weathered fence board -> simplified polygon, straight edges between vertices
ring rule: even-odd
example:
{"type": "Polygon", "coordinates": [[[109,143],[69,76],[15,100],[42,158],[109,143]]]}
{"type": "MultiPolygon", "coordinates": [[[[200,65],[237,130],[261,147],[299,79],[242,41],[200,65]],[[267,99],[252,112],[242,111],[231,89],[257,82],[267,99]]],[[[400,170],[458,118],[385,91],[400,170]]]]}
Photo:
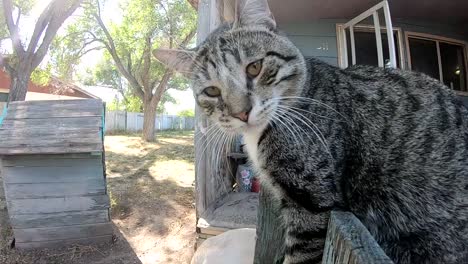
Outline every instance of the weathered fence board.
{"type": "Polygon", "coordinates": [[[254,264],[278,264],[283,263],[285,250],[284,240],[285,228],[281,221],[280,214],[280,205],[272,193],[268,188],[268,186],[262,185],[260,190],[256,232],[257,237],[256,242],[254,264]]]}
{"type": "Polygon", "coordinates": [[[52,166],[57,167],[72,167],[77,165],[77,158],[79,161],[80,167],[85,166],[94,166],[92,165],[101,166],[102,164],[102,157],[100,153],[96,155],[91,156],[88,154],[69,154],[63,155],[59,154],[51,156],[47,155],[21,155],[21,157],[9,156],[4,156],[2,159],[2,165],[5,167],[48,167],[52,166]]]}
{"type": "Polygon", "coordinates": [[[9,213],[13,215],[26,214],[57,213],[62,212],[84,211],[91,210],[101,210],[109,208],[109,198],[105,195],[100,195],[96,196],[69,197],[55,198],[29,199],[7,200],[9,213]]]}
{"type": "Polygon", "coordinates": [[[60,227],[39,228],[19,229],[14,230],[15,234],[15,238],[18,242],[22,243],[27,242],[35,242],[53,240],[58,240],[77,239],[84,238],[92,236],[99,236],[106,235],[112,233],[112,227],[111,223],[99,223],[101,224],[67,226],[66,228],[60,227]]]}
{"type": "Polygon", "coordinates": [[[29,183],[25,184],[6,184],[6,196],[10,199],[27,199],[44,198],[63,197],[65,193],[67,197],[71,196],[104,195],[106,191],[104,179],[93,179],[85,182],[63,183],[41,183],[33,184],[29,183]]]}
{"type": "Polygon", "coordinates": [[[83,166],[83,167],[12,167],[4,167],[4,183],[59,183],[86,182],[95,179],[103,179],[102,172],[103,174],[103,169],[99,167],[87,167],[83,166]]]}
{"type": "Polygon", "coordinates": [[[86,238],[78,239],[58,240],[52,241],[30,242],[15,242],[15,247],[19,249],[29,249],[49,247],[61,247],[65,245],[84,245],[104,243],[110,243],[112,240],[112,235],[105,235],[103,236],[94,236],[86,238]]]}
{"type": "Polygon", "coordinates": [[[53,227],[89,224],[100,223],[104,223],[109,222],[109,212],[106,210],[94,210],[90,211],[68,212],[59,213],[37,214],[10,215],[10,221],[12,225],[19,229],[26,228],[53,227]]]}
{"type": "Polygon", "coordinates": [[[63,246],[67,244],[79,242],[83,243],[110,242],[113,230],[109,215],[109,200],[106,189],[103,138],[104,106],[101,100],[75,100],[73,101],[55,101],[15,102],[9,105],[5,120],[0,129],[0,137],[3,141],[0,145],[1,172],[3,180],[10,221],[18,248],[29,248],[53,246],[63,246]]]}
{"type": "Polygon", "coordinates": [[[94,128],[98,128],[102,127],[102,119],[99,117],[70,117],[68,118],[51,119],[49,118],[25,119],[5,119],[2,124],[0,128],[1,130],[10,129],[22,129],[20,128],[28,129],[34,127],[37,131],[53,129],[54,128],[73,128],[77,129],[94,128]]]}
{"type": "Polygon", "coordinates": [[[390,259],[380,247],[370,233],[360,221],[350,212],[332,211],[329,222],[323,260],[322,264],[333,264],[337,263],[344,264],[390,264],[394,263],[390,259]]]}

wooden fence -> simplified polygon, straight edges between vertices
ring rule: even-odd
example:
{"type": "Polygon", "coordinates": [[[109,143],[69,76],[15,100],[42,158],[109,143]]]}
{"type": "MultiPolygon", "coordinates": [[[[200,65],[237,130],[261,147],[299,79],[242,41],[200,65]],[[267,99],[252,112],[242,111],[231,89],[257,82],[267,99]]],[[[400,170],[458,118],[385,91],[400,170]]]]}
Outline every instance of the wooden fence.
{"type": "MultiPolygon", "coordinates": [[[[105,125],[106,131],[125,131],[132,132],[141,131],[143,128],[143,121],[144,117],[143,113],[130,112],[122,111],[107,111],[105,125]]],[[[182,117],[174,115],[157,115],[155,122],[155,126],[156,130],[194,130],[195,126],[195,117],[182,117]]]]}

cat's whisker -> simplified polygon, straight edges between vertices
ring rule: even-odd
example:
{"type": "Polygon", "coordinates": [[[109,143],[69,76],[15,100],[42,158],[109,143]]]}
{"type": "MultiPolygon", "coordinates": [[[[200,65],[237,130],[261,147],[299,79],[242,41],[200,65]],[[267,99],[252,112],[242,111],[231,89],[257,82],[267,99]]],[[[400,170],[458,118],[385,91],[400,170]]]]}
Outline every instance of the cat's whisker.
{"type": "MultiPolygon", "coordinates": [[[[297,135],[283,122],[279,116],[273,116],[272,118],[283,126],[287,129],[290,134],[291,132],[291,137],[286,136],[286,140],[289,141],[290,138],[292,137],[292,139],[296,142],[289,142],[293,144],[296,143],[298,143],[296,137],[297,139],[297,135]]],[[[280,130],[278,130],[283,132],[280,133],[284,134],[285,133],[284,131],[280,130]]]]}
{"type": "MultiPolygon", "coordinates": [[[[329,154],[331,155],[328,145],[325,138],[322,133],[318,127],[318,126],[305,116],[296,111],[285,107],[285,110],[289,110],[289,112],[287,111],[283,112],[288,114],[292,117],[296,119],[305,125],[314,133],[321,143],[328,153],[329,154]],[[315,129],[310,126],[311,125],[315,127],[315,129]],[[303,120],[307,120],[309,122],[307,122],[303,120]],[[302,117],[303,119],[299,118],[302,117]]],[[[284,107],[283,105],[279,108],[284,107]]]]}
{"type": "Polygon", "coordinates": [[[294,121],[287,117],[283,115],[277,115],[276,117],[276,121],[277,121],[284,125],[285,128],[290,131],[291,135],[292,135],[294,140],[299,144],[297,138],[300,138],[301,139],[303,144],[305,143],[300,135],[299,131],[298,131],[294,128],[298,126],[295,126],[295,124],[292,124],[292,128],[290,127],[286,124],[285,123],[289,123],[294,122],[294,121]],[[285,122],[284,124],[283,121],[285,122]]]}
{"type": "Polygon", "coordinates": [[[299,135],[301,139],[303,140],[303,139],[300,135],[305,135],[313,142],[315,142],[314,138],[309,135],[309,133],[300,126],[298,125],[296,121],[293,121],[298,118],[293,118],[290,113],[289,114],[286,110],[280,109],[277,110],[277,111],[282,114],[283,118],[287,119],[291,125],[295,127],[299,130],[301,134],[299,135]]]}
{"type": "MultiPolygon", "coordinates": [[[[211,144],[215,141],[217,140],[214,140],[220,136],[220,134],[215,134],[218,132],[222,132],[220,128],[218,126],[217,129],[212,132],[210,136],[207,137],[208,139],[205,146],[200,154],[199,156],[198,154],[197,166],[199,166],[199,163],[203,160],[205,160],[203,156],[208,148],[209,147],[211,147],[211,144]]],[[[209,159],[209,162],[211,162],[211,159],[209,159]]]]}
{"type": "Polygon", "coordinates": [[[339,115],[346,120],[347,120],[347,117],[342,114],[332,107],[318,100],[304,97],[296,96],[282,96],[284,97],[279,97],[275,99],[284,100],[292,100],[308,102],[321,105],[331,110],[339,115]]]}

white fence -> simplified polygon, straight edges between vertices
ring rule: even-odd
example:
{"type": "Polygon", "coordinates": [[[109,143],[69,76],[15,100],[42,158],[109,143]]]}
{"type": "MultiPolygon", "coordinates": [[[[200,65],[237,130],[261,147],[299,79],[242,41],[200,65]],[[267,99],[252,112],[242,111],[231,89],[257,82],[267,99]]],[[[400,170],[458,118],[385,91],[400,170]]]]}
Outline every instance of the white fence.
{"type": "MultiPolygon", "coordinates": [[[[120,111],[107,111],[105,125],[106,131],[125,131],[134,132],[143,130],[143,121],[144,117],[143,113],[130,112],[120,111]]],[[[195,126],[195,117],[182,117],[174,115],[157,115],[155,122],[155,126],[156,130],[194,130],[195,126]]]]}

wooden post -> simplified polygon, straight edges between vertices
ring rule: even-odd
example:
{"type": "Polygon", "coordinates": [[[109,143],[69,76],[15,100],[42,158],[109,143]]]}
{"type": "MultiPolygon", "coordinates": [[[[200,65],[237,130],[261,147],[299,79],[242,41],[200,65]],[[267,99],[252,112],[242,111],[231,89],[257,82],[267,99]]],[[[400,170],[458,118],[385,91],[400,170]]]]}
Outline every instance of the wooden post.
{"type": "Polygon", "coordinates": [[[332,211],[329,222],[322,264],[331,264],[335,263],[350,264],[392,264],[392,261],[379,246],[370,233],[360,221],[352,213],[348,212],[332,211]]]}
{"type": "Polygon", "coordinates": [[[268,188],[262,184],[260,192],[256,234],[257,235],[254,264],[260,264],[283,263],[284,255],[284,236],[285,230],[280,218],[280,211],[279,203],[268,188]]]}

